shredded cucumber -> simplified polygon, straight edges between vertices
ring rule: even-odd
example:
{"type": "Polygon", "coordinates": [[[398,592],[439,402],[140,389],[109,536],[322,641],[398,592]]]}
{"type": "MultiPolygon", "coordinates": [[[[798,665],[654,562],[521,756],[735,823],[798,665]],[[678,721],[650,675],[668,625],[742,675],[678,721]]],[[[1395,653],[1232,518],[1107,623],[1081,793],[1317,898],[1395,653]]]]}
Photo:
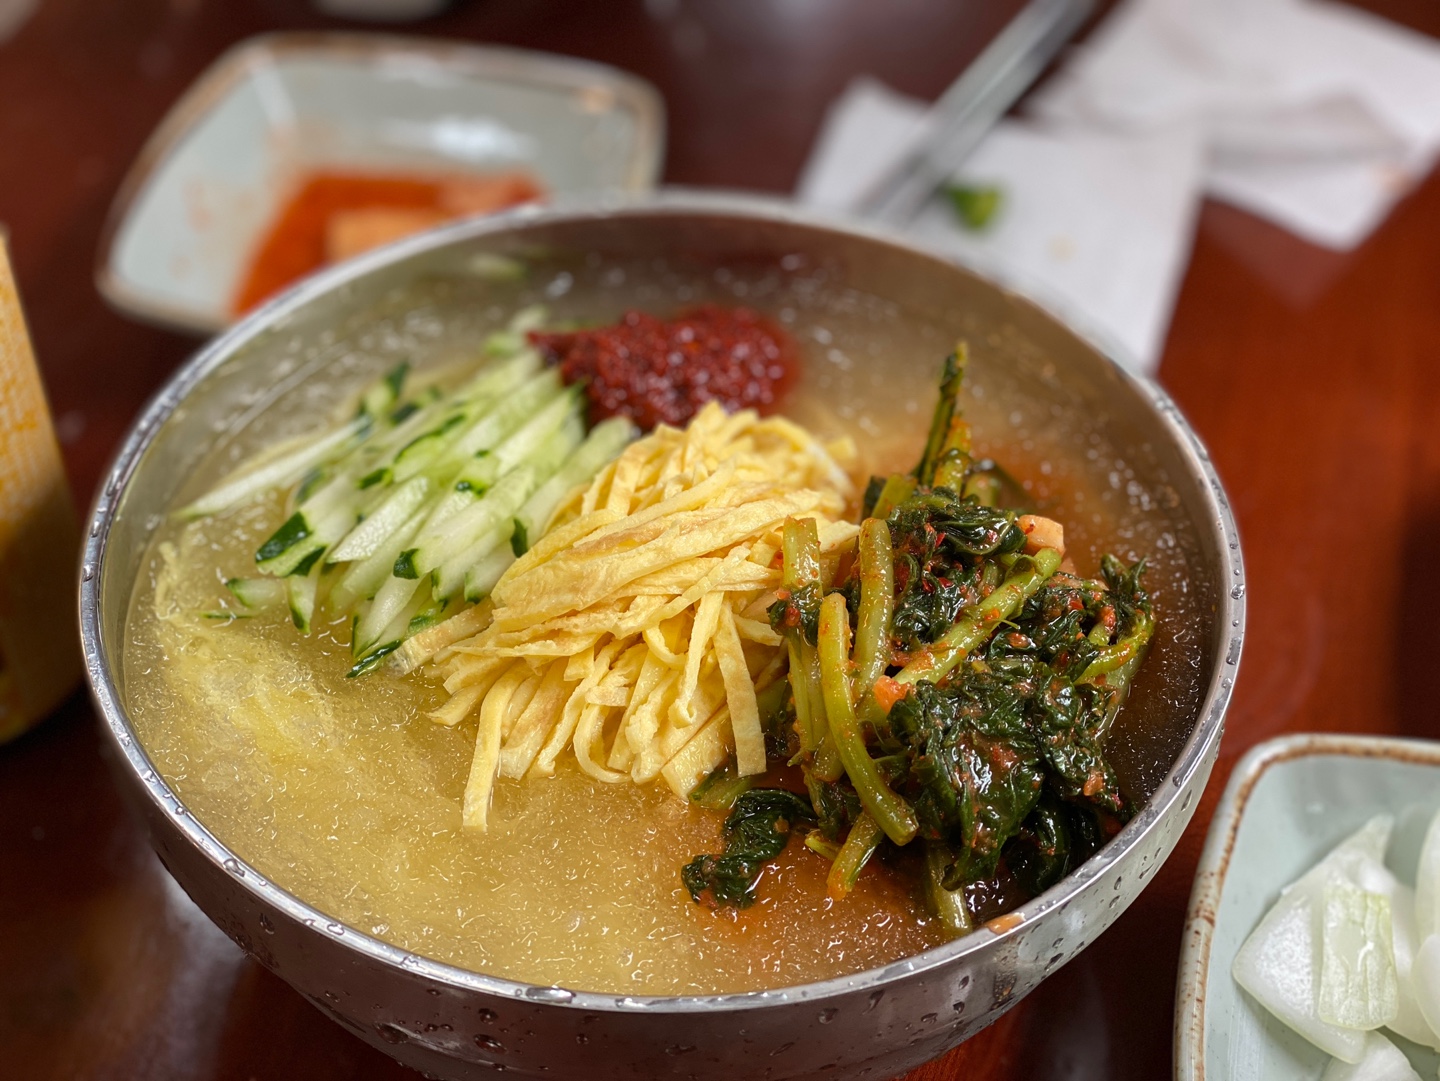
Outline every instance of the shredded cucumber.
{"type": "Polygon", "coordinates": [[[286,589],[283,582],[273,578],[231,578],[225,582],[226,587],[245,609],[258,610],[277,606],[286,600],[286,589]]]}
{"type": "Polygon", "coordinates": [[[456,482],[468,480],[470,475],[464,467],[471,465],[472,460],[484,460],[486,453],[508,438],[547,404],[562,395],[564,389],[555,370],[547,369],[518,386],[512,395],[498,403],[449,447],[446,462],[461,469],[456,482]]]}
{"type": "Polygon", "coordinates": [[[296,628],[304,635],[309,635],[316,605],[318,582],[318,572],[301,576],[292,576],[286,579],[287,596],[292,620],[296,628]]]}
{"type": "Polygon", "coordinates": [[[517,559],[513,552],[502,544],[472,565],[466,572],[464,584],[464,599],[470,603],[478,603],[488,596],[505,571],[517,559]]]}
{"type": "Polygon", "coordinates": [[[319,464],[336,453],[343,452],[352,442],[364,438],[364,433],[373,425],[368,417],[357,417],[348,423],[307,443],[278,459],[245,467],[221,485],[177,512],[178,517],[189,520],[212,516],[240,505],[265,492],[293,485],[319,464]]]}
{"type": "Polygon", "coordinates": [[[385,632],[394,622],[398,621],[408,605],[424,597],[419,592],[419,580],[391,576],[387,578],[376,593],[368,609],[361,614],[352,631],[352,654],[358,658],[362,657],[382,642],[385,632]]]}
{"type": "Polygon", "coordinates": [[[417,545],[419,552],[416,566],[421,573],[427,573],[476,541],[481,535],[514,516],[541,484],[552,476],[581,441],[583,427],[577,416],[570,415],[531,448],[514,468],[507,470],[483,496],[472,498],[468,505],[423,531],[417,545]]]}
{"type": "Polygon", "coordinates": [[[485,560],[497,549],[509,550],[511,537],[514,527],[514,518],[483,534],[474,544],[462,550],[432,572],[432,593],[438,599],[448,599],[464,586],[468,572],[477,564],[485,560]]]}
{"type": "Polygon", "coordinates": [[[330,593],[330,606],[338,612],[353,611],[360,600],[372,598],[383,583],[391,574],[395,561],[411,542],[421,523],[413,517],[387,538],[370,556],[349,564],[330,593]]]}
{"type": "Polygon", "coordinates": [[[611,417],[597,425],[558,471],[535,491],[516,515],[514,536],[517,540],[514,549],[517,556],[524,553],[545,528],[564,498],[577,487],[586,484],[638,434],[635,424],[625,417],[611,417]]]}
{"type": "Polygon", "coordinates": [[[424,476],[416,476],[393,489],[383,503],[353,528],[328,556],[329,562],[345,562],[362,559],[371,555],[394,533],[407,522],[425,501],[432,488],[430,480],[424,476]]]}
{"type": "Polygon", "coordinates": [[[370,670],[407,638],[487,595],[508,566],[534,541],[569,494],[592,477],[637,434],[629,420],[606,420],[586,436],[581,388],[567,387],[526,342],[526,333],[543,322],[543,310],[527,309],[486,343],[481,367],[447,391],[439,380],[412,390],[408,365],[400,365],[364,389],[350,415],[336,425],[259,455],[218,486],[177,513],[186,519],[216,515],[263,497],[283,496],[285,519],[254,553],[259,576],[230,578],[225,583],[234,600],[223,614],[232,619],[284,605],[299,632],[309,635],[317,619],[350,619],[354,676],[370,670]]]}

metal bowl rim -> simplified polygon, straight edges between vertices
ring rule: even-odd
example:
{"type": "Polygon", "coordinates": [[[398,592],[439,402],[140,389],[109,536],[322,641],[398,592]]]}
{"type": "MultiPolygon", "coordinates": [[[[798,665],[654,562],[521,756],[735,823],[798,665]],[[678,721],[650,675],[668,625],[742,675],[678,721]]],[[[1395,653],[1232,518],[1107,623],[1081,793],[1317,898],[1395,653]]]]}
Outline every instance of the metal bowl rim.
{"type": "Polygon", "coordinates": [[[1115,359],[1113,344],[1101,345],[1058,312],[1063,306],[1019,296],[1095,348],[1158,414],[1208,503],[1206,520],[1224,564],[1216,619],[1230,630],[1226,656],[1218,657],[1196,724],[1170,770],[1140,812],[1103,849],[1051,889],[1014,910],[1020,920],[998,932],[989,927],[890,964],[846,976],[763,991],[711,995],[635,996],[540,986],[475,972],[426,958],[344,925],[263,877],[217,839],[176,797],[144,752],[121,703],[99,627],[99,585],[109,534],[122,492],[155,434],[195,386],[247,342],[277,327],[311,301],[392,264],[450,244],[508,231],[519,225],[547,225],[625,215],[655,217],[712,214],[834,232],[890,246],[969,271],[1014,295],[989,268],[982,272],[954,254],[842,216],[806,209],[778,199],[741,193],[705,193],[672,189],[638,199],[614,196],[531,207],[449,225],[398,242],[306,279],[252,312],[178,368],[147,404],[119,449],[92,509],[82,559],[79,603],[86,676],[109,735],[149,797],[213,865],[226,871],[259,900],[380,964],[468,991],[595,1012],[678,1014],[719,1010],[743,1010],[879,990],[904,977],[933,971],[1017,934],[1050,911],[1066,908],[1095,885],[1158,824],[1218,743],[1239,662],[1245,627],[1245,577],[1237,530],[1229,502],[1206,448],[1169,396],[1155,382],[1135,374],[1115,359]]]}

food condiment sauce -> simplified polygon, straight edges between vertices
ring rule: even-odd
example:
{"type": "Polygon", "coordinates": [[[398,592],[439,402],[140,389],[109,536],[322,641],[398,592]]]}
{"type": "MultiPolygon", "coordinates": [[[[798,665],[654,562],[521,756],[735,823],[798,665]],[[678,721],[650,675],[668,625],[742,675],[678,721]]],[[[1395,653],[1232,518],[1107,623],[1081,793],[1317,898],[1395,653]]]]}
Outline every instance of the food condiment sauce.
{"type": "Polygon", "coordinates": [[[797,366],[797,346],[785,331],[750,309],[704,305],[667,320],[639,311],[628,311],[617,324],[565,333],[532,332],[531,339],[550,361],[558,364],[567,383],[584,380],[591,404],[591,422],[618,414],[628,415],[645,431],[662,422],[680,428],[709,401],[717,401],[730,411],[753,407],[763,414],[772,411],[793,379],[797,366]]]}

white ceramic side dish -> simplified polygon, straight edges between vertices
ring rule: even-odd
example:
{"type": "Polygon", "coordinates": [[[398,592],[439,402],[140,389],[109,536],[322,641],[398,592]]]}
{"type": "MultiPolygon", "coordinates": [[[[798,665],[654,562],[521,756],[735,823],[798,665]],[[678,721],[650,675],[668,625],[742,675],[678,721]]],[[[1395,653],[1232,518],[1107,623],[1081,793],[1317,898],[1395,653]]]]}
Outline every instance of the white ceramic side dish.
{"type": "MultiPolygon", "coordinates": [[[[1231,977],[1231,966],[1238,950],[1283,889],[1374,815],[1393,814],[1397,824],[1385,862],[1405,881],[1411,881],[1424,831],[1440,804],[1440,743],[1380,737],[1300,734],[1270,741],[1253,748],[1234,769],[1210,827],[1190,900],[1177,985],[1174,1076],[1179,1081],[1294,1081],[1320,1078],[1330,1057],[1290,1030],[1245,993],[1231,977]]],[[[1396,1039],[1422,1077],[1435,1078],[1440,1058],[1433,1052],[1396,1039]]]]}
{"type": "Polygon", "coordinates": [[[138,157],[115,200],[98,255],[97,278],[101,292],[116,308],[150,321],[204,333],[216,332],[232,322],[231,301],[257,241],[302,174],[320,167],[382,172],[493,172],[519,169],[535,175],[555,198],[604,192],[643,193],[655,186],[663,156],[664,117],[662,99],[648,83],[607,66],[540,53],[384,35],[283,33],[242,42],[215,62],[170,111],[138,157]]]}

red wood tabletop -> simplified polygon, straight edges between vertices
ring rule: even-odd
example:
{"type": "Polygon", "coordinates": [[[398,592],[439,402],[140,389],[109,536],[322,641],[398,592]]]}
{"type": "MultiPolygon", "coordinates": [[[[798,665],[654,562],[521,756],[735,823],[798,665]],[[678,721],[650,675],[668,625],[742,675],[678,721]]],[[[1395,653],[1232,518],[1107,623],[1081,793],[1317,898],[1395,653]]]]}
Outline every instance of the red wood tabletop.
{"type": "MultiPolygon", "coordinates": [[[[1175,971],[1186,903],[1205,828],[1232,764],[1251,744],[1290,730],[1334,730],[1440,737],[1440,701],[1432,687],[1440,624],[1429,611],[1424,571],[1440,529],[1440,175],[1409,196],[1370,241],[1350,254],[1327,253],[1238,211],[1207,203],[1159,374],[1212,450],[1240,520],[1250,581],[1250,634],[1218,767],[1182,844],[1133,907],[1093,945],[989,1030],[911,1076],[917,1079],[1147,1079],[1169,1075],[1175,971]]],[[[157,862],[110,782],[89,700],[77,694],[47,725],[0,752],[0,1076],[22,1079],[183,1079],[241,1081],[418,1078],[329,1021],[235,947],[184,899],[157,862]]],[[[86,505],[116,443],[147,396],[198,343],[127,320],[106,308],[93,287],[92,264],[103,216],[126,168],[171,101],[231,42],[269,29],[339,28],[300,0],[40,0],[34,14],[0,49],[0,203],[77,500],[86,505]]],[[[988,0],[460,0],[447,14],[406,29],[608,60],[654,81],[670,106],[668,181],[788,191],[827,105],[852,74],[866,71],[913,95],[934,96],[1004,19],[1005,6],[988,0]]],[[[1432,0],[1370,0],[1365,7],[1440,36],[1440,7],[1432,0]]]]}

